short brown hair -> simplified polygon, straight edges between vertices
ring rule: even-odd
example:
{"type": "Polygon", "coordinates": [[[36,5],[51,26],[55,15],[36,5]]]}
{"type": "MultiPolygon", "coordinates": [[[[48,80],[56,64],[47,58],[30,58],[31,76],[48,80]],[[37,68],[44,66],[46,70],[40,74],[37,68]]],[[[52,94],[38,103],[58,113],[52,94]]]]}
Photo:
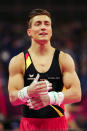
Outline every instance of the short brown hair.
{"type": "Polygon", "coordinates": [[[36,9],[32,10],[29,14],[28,20],[27,24],[28,22],[28,27],[31,27],[31,19],[36,16],[39,15],[47,15],[51,20],[51,16],[50,12],[46,11],[48,10],[40,9],[36,9]]]}

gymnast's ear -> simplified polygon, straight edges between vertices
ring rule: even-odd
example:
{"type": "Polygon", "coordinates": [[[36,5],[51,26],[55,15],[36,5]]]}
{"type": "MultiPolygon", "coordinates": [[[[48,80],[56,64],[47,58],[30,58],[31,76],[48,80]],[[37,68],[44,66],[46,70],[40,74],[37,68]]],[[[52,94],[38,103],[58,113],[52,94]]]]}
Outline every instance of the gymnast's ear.
{"type": "Polygon", "coordinates": [[[28,36],[31,38],[32,37],[31,33],[31,29],[29,28],[28,27],[27,32],[28,36]]]}

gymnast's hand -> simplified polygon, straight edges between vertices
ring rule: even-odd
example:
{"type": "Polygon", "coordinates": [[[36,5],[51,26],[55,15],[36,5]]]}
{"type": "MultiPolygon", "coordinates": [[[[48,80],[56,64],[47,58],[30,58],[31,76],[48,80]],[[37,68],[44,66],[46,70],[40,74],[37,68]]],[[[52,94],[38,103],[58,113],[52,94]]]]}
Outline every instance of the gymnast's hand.
{"type": "Polygon", "coordinates": [[[29,87],[27,91],[30,98],[32,97],[36,98],[34,97],[39,97],[41,93],[42,94],[47,94],[48,92],[48,90],[52,89],[52,84],[51,83],[47,83],[47,81],[39,81],[38,82],[39,76],[40,78],[39,73],[29,87]]]}
{"type": "Polygon", "coordinates": [[[28,100],[27,101],[27,106],[29,106],[29,108],[36,110],[40,109],[50,104],[50,99],[48,94],[48,90],[52,89],[52,84],[50,82],[46,81],[42,81],[44,84],[44,88],[46,89],[46,93],[45,90],[41,91],[41,90],[38,91],[35,97],[33,97],[28,100]]]}
{"type": "Polygon", "coordinates": [[[40,94],[42,95],[38,95],[37,97],[33,97],[28,100],[27,103],[27,107],[28,105],[30,109],[38,110],[47,106],[48,105],[50,105],[50,99],[48,94],[43,94],[45,95],[40,94]]]}

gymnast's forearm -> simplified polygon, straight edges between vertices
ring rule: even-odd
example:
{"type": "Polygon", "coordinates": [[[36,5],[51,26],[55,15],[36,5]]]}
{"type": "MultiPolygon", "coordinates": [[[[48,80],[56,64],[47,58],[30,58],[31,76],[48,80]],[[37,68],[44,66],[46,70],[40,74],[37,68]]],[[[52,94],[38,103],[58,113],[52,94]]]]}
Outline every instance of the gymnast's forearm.
{"type": "Polygon", "coordinates": [[[81,100],[81,88],[77,87],[79,88],[72,87],[68,89],[67,89],[63,92],[64,96],[64,98],[63,103],[66,104],[70,104],[78,102],[82,101],[81,100]]]}
{"type": "Polygon", "coordinates": [[[21,105],[25,103],[25,102],[21,100],[18,96],[18,92],[20,91],[17,90],[12,91],[14,92],[9,93],[9,98],[12,105],[16,106],[17,105],[21,105]]]}

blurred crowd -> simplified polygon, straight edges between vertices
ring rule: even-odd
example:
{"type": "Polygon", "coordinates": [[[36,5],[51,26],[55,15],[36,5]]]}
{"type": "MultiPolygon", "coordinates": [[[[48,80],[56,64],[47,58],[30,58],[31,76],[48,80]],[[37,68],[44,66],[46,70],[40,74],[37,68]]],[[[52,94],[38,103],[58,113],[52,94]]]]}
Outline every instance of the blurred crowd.
{"type": "MultiPolygon", "coordinates": [[[[82,130],[87,128],[87,88],[86,90],[87,84],[87,27],[87,22],[79,21],[70,21],[66,22],[61,22],[57,23],[55,27],[53,27],[53,33],[52,42],[51,42],[54,47],[58,48],[63,51],[69,53],[73,58],[75,62],[76,68],[76,70],[81,82],[82,94],[82,99],[80,103],[78,103],[70,105],[66,105],[66,116],[68,124],[70,130],[74,130],[77,129],[82,130]]],[[[11,58],[21,52],[30,47],[30,40],[27,35],[26,30],[27,29],[22,27],[25,25],[14,24],[16,25],[5,24],[7,23],[3,22],[1,23],[0,24],[0,131],[2,131],[5,129],[11,129],[12,131],[15,130],[15,131],[18,130],[21,117],[21,111],[20,106],[13,107],[10,103],[9,101],[8,90],[8,69],[9,63],[11,58]]]]}

